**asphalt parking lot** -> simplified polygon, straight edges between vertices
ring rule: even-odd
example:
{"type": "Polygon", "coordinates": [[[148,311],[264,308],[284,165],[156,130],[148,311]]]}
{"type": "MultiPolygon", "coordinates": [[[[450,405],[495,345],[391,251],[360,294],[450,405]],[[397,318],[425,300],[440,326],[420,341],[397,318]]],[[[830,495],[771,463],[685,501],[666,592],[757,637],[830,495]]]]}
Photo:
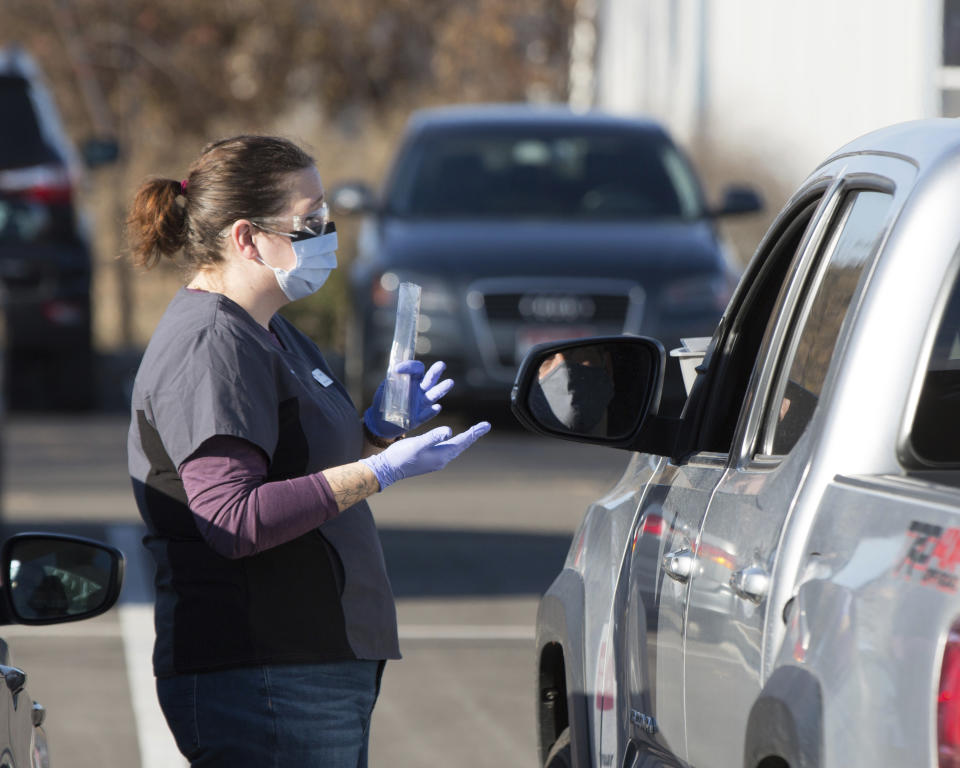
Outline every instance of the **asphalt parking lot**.
{"type": "MultiPolygon", "coordinates": [[[[585,506],[614,483],[628,460],[627,453],[538,438],[499,422],[494,431],[440,474],[405,481],[372,500],[398,604],[403,659],[388,665],[373,723],[370,764],[418,767],[457,765],[470,768],[535,767],[533,628],[538,598],[560,567],[585,506]]],[[[149,661],[152,632],[150,597],[151,566],[140,553],[141,525],[132,501],[125,465],[125,418],[117,416],[14,416],[7,421],[5,439],[3,513],[6,530],[66,530],[115,543],[127,556],[127,578],[119,607],[92,621],[46,628],[6,627],[0,633],[11,645],[14,662],[27,672],[29,693],[47,708],[52,765],[79,768],[174,766],[180,760],[155,705],[149,661]]]]}

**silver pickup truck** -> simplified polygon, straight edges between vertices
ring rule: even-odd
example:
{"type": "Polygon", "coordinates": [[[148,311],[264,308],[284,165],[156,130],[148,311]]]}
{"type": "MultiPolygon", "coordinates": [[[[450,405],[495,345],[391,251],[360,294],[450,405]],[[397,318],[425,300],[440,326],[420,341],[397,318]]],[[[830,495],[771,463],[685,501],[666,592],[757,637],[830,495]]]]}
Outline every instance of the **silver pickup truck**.
{"type": "Polygon", "coordinates": [[[960,122],[945,119],[901,124],[867,135],[831,155],[797,190],[766,234],[712,337],[703,347],[680,419],[657,414],[665,366],[677,364],[653,338],[618,336],[540,345],[526,355],[512,393],[514,414],[529,428],[543,434],[634,451],[621,481],[587,510],[562,570],[541,601],[537,627],[537,732],[541,762],[548,766],[745,768],[960,767],[960,122]]]}

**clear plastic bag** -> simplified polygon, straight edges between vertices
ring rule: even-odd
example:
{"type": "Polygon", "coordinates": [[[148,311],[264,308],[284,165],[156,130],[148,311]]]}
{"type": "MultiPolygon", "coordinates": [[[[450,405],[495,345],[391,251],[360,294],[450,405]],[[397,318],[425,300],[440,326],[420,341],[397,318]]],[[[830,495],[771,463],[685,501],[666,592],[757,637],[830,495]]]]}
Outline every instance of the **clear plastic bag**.
{"type": "Polygon", "coordinates": [[[397,374],[393,372],[397,364],[414,358],[420,309],[421,287],[414,283],[404,282],[399,285],[396,322],[382,403],[383,419],[404,429],[409,429],[411,422],[411,378],[409,374],[397,374]]]}

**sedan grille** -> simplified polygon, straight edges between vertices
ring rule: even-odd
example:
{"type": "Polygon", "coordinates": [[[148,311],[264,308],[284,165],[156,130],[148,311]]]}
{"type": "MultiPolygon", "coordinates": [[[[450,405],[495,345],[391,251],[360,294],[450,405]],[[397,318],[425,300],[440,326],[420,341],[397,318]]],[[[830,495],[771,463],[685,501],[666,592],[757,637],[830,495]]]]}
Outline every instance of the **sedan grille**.
{"type": "Polygon", "coordinates": [[[488,371],[505,379],[511,378],[527,350],[536,343],[577,337],[638,332],[642,321],[644,298],[643,289],[635,283],[618,280],[591,279],[581,280],[557,279],[548,281],[479,281],[471,287],[467,302],[473,313],[474,324],[488,371]]]}
{"type": "Polygon", "coordinates": [[[563,293],[489,294],[483,298],[487,316],[491,322],[503,321],[556,323],[561,322],[598,322],[623,324],[626,316],[629,299],[627,295],[579,295],[563,293]]]}

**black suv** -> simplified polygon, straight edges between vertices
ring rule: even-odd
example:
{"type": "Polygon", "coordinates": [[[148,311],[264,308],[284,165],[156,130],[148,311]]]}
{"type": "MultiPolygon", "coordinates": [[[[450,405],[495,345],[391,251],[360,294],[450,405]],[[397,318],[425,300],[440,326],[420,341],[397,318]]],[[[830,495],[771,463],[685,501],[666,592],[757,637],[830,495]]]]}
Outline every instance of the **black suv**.
{"type": "Polygon", "coordinates": [[[72,147],[61,127],[57,112],[34,61],[22,49],[0,49],[0,206],[0,272],[6,339],[6,394],[9,407],[28,409],[82,409],[93,405],[95,371],[91,340],[91,251],[89,238],[76,206],[78,164],[72,147]]]}

